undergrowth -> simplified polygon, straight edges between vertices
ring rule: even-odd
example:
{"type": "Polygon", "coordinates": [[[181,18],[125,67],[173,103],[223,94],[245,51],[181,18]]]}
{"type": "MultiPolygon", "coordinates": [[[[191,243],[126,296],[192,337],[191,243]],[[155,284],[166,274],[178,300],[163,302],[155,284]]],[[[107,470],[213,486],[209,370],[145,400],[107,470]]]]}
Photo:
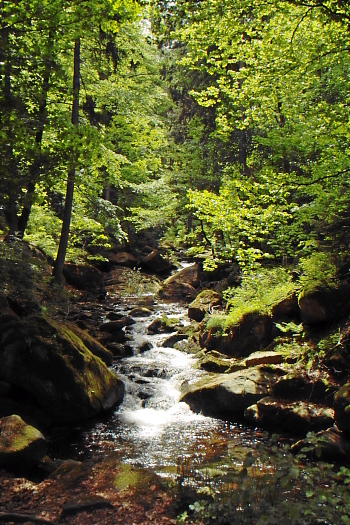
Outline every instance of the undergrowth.
{"type": "MultiPolygon", "coordinates": [[[[291,453],[288,444],[281,448],[274,443],[267,452],[266,445],[258,445],[256,451],[248,453],[241,467],[230,469],[223,477],[220,485],[208,476],[206,486],[202,486],[197,495],[198,499],[178,517],[179,524],[196,523],[200,520],[207,525],[270,525],[279,524],[283,521],[284,525],[350,525],[350,470],[344,467],[339,468],[324,463],[306,464],[302,455],[296,458],[291,453]]],[[[187,469],[186,473],[189,479],[192,473],[187,469]]]]}
{"type": "Polygon", "coordinates": [[[222,294],[227,303],[227,313],[220,315],[211,315],[208,321],[208,329],[213,329],[224,332],[234,325],[238,323],[243,316],[252,313],[258,312],[263,314],[271,313],[274,306],[283,300],[291,296],[298,291],[298,284],[294,282],[291,274],[288,270],[281,268],[265,269],[261,268],[252,274],[247,274],[243,275],[240,287],[234,288],[229,288],[222,294]]]}

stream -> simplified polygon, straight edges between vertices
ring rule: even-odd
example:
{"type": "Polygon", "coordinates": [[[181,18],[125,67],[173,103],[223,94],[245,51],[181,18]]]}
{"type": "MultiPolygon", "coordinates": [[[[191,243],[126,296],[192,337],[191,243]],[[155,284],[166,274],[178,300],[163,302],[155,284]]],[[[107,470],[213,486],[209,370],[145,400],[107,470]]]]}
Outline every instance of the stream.
{"type": "MultiPolygon", "coordinates": [[[[55,444],[55,449],[58,457],[72,457],[82,459],[117,451],[122,461],[136,466],[149,468],[164,478],[175,480],[181,475],[185,482],[199,486],[206,482],[209,473],[215,472],[219,479],[221,473],[224,477],[230,469],[240,467],[247,452],[266,439],[266,435],[260,431],[249,428],[239,424],[193,413],[187,404],[179,401],[183,386],[196,380],[205,372],[194,367],[196,360],[192,355],[180,350],[163,346],[164,341],[172,334],[151,335],[147,333],[147,328],[155,318],[165,315],[169,317],[176,316],[185,324],[189,323],[186,308],[178,303],[165,303],[159,302],[150,316],[135,318],[136,323],[126,329],[131,338],[129,342],[134,349],[134,355],[116,362],[114,368],[125,384],[125,394],[123,402],[113,414],[82,429],[78,427],[76,435],[55,444]],[[139,349],[143,343],[148,343],[149,349],[141,353],[139,349]]],[[[127,314],[133,308],[129,305],[115,307],[115,312],[127,314]]]]}

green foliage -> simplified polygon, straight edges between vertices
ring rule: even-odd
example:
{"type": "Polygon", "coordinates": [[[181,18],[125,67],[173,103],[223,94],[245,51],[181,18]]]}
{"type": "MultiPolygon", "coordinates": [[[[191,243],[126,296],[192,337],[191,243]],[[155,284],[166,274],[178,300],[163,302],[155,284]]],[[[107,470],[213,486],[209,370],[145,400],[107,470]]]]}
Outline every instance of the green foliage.
{"type": "Polygon", "coordinates": [[[261,268],[253,273],[249,273],[243,274],[241,285],[236,288],[229,288],[224,293],[224,298],[227,302],[227,309],[228,313],[224,315],[211,315],[207,324],[208,329],[218,329],[224,332],[237,323],[244,315],[255,312],[263,313],[271,313],[273,307],[280,302],[289,297],[298,289],[297,284],[293,282],[291,274],[285,268],[278,268],[266,269],[261,268]]]}
{"type": "Polygon", "coordinates": [[[306,291],[312,290],[318,287],[331,287],[337,285],[339,281],[338,275],[339,261],[326,252],[317,252],[305,258],[302,258],[299,263],[300,272],[299,281],[302,289],[306,291]]]}
{"type": "MultiPolygon", "coordinates": [[[[349,510],[350,496],[345,480],[349,479],[349,470],[342,467],[338,472],[330,465],[322,464],[305,466],[299,459],[293,458],[287,446],[280,447],[272,443],[269,450],[258,446],[255,453],[249,452],[244,460],[240,470],[233,469],[222,478],[223,485],[213,484],[212,477],[208,480],[211,499],[200,499],[190,506],[190,513],[181,515],[182,522],[186,522],[185,518],[201,519],[206,524],[216,524],[235,523],[235,525],[256,524],[279,524],[282,520],[289,525],[299,525],[307,523],[334,523],[348,525],[350,517],[349,510]]],[[[202,493],[207,491],[201,489],[202,493]]]]}

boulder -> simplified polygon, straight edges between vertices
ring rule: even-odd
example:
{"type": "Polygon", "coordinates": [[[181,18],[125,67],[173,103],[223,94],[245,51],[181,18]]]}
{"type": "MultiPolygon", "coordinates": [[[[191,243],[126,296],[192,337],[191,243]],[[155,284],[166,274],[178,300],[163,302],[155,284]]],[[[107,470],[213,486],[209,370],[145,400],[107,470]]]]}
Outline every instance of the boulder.
{"type": "Polygon", "coordinates": [[[107,344],[108,349],[110,350],[113,355],[114,358],[123,358],[130,357],[134,354],[133,349],[130,345],[118,343],[116,342],[112,342],[107,344]]]}
{"type": "Polygon", "coordinates": [[[170,270],[172,266],[168,260],[164,259],[160,252],[155,249],[149,254],[141,259],[141,263],[148,269],[156,273],[160,274],[170,270]]]}
{"type": "Polygon", "coordinates": [[[63,270],[63,275],[67,283],[77,289],[105,295],[106,292],[104,287],[103,278],[101,271],[94,267],[89,265],[65,264],[63,270]]]}
{"type": "Polygon", "coordinates": [[[259,351],[251,354],[246,358],[245,363],[247,367],[259,365],[276,364],[280,364],[284,361],[284,357],[282,353],[271,351],[259,351]]]}
{"type": "Polygon", "coordinates": [[[296,374],[289,374],[284,377],[279,379],[272,387],[272,392],[275,397],[294,401],[299,400],[305,400],[310,401],[328,406],[333,407],[333,400],[336,388],[325,379],[318,379],[316,380],[306,375],[296,374]]]}
{"type": "Polygon", "coordinates": [[[244,413],[245,418],[251,425],[263,427],[274,428],[279,430],[282,429],[297,435],[305,434],[310,431],[318,430],[327,428],[333,424],[334,420],[334,411],[330,408],[308,402],[300,401],[283,401],[270,396],[258,400],[257,403],[247,408],[244,413]]]}
{"type": "Polygon", "coordinates": [[[183,327],[182,323],[180,322],[178,318],[174,318],[168,317],[164,315],[162,318],[156,318],[148,327],[148,334],[152,334],[169,333],[175,332],[178,328],[183,327]]]}
{"type": "Polygon", "coordinates": [[[299,317],[300,313],[297,295],[293,294],[293,295],[284,299],[273,307],[272,312],[272,316],[274,321],[293,319],[299,317]]]}
{"type": "Polygon", "coordinates": [[[269,345],[273,339],[273,325],[272,318],[268,315],[254,312],[242,316],[239,322],[235,325],[230,327],[228,334],[222,335],[213,330],[203,333],[200,338],[200,346],[210,350],[217,349],[225,354],[240,357],[247,357],[254,351],[261,350],[269,345]]]}
{"type": "Polygon", "coordinates": [[[188,336],[184,334],[175,334],[171,336],[164,340],[161,346],[167,348],[174,348],[175,345],[181,341],[188,339],[188,336]]]}
{"type": "Polygon", "coordinates": [[[120,330],[125,327],[135,324],[135,322],[132,318],[128,316],[125,316],[120,319],[115,320],[111,321],[108,321],[102,324],[99,328],[101,332],[106,332],[112,334],[120,330]]]}
{"type": "Polygon", "coordinates": [[[212,378],[208,378],[192,385],[190,385],[188,391],[182,396],[181,400],[187,403],[194,412],[201,412],[206,415],[213,415],[242,416],[246,408],[255,403],[260,399],[267,396],[272,381],[280,371],[266,367],[256,367],[242,370],[212,378]]]}
{"type": "MultiPolygon", "coordinates": [[[[233,364],[231,359],[228,359],[227,356],[215,351],[210,351],[205,353],[203,357],[198,360],[198,365],[200,368],[209,372],[219,373],[223,373],[229,370],[233,364]]],[[[243,365],[240,368],[242,369],[246,367],[243,365]]]]}
{"type": "Polygon", "coordinates": [[[40,463],[46,454],[47,448],[47,444],[43,435],[40,431],[24,422],[19,415],[11,415],[11,416],[0,419],[0,466],[13,466],[25,468],[32,467],[40,463]]]}
{"type": "Polygon", "coordinates": [[[123,400],[124,386],[116,374],[109,370],[103,361],[91,353],[79,337],[65,325],[44,316],[32,316],[22,319],[4,320],[0,315],[0,339],[2,343],[0,350],[0,378],[27,391],[31,397],[55,422],[66,423],[82,420],[95,416],[102,411],[108,410],[123,400]]]}
{"type": "Polygon", "coordinates": [[[113,361],[113,354],[98,341],[87,332],[74,324],[75,323],[67,323],[67,327],[79,337],[87,348],[97,357],[99,357],[107,366],[111,366],[113,361]]]}
{"type": "Polygon", "coordinates": [[[160,289],[158,293],[159,297],[163,299],[170,300],[191,300],[195,297],[196,293],[196,289],[189,284],[185,283],[177,283],[176,282],[172,283],[164,284],[160,289]]]}
{"type": "Polygon", "coordinates": [[[166,287],[171,284],[175,284],[179,285],[184,284],[190,285],[191,287],[195,288],[199,287],[201,281],[202,269],[201,265],[196,263],[181,270],[175,273],[163,282],[163,286],[166,287]]]}
{"type": "Polygon", "coordinates": [[[131,269],[136,267],[137,265],[137,259],[131,254],[127,252],[121,252],[119,253],[113,254],[109,256],[109,262],[113,265],[117,265],[126,267],[131,269]]]}
{"type": "Polygon", "coordinates": [[[299,298],[299,305],[302,321],[306,324],[318,324],[331,321],[341,317],[349,313],[350,309],[350,284],[344,283],[336,288],[319,288],[309,291],[304,291],[299,298]]]}
{"type": "Polygon", "coordinates": [[[330,463],[337,462],[349,464],[350,460],[350,443],[343,433],[335,427],[331,427],[326,430],[322,430],[312,437],[307,437],[293,444],[291,448],[292,453],[296,454],[301,453],[313,461],[318,460],[332,462],[330,463]]]}
{"type": "Polygon", "coordinates": [[[200,322],[204,319],[205,315],[210,312],[213,307],[222,305],[222,298],[220,294],[212,290],[203,290],[188,307],[188,317],[193,320],[200,322]]]}
{"type": "Polygon", "coordinates": [[[136,318],[143,317],[147,317],[151,315],[152,313],[152,312],[149,308],[143,307],[139,306],[141,307],[136,307],[132,309],[129,313],[130,316],[134,318],[135,316],[136,318]]]}
{"type": "Polygon", "coordinates": [[[340,388],[334,397],[334,401],[335,419],[337,425],[339,429],[350,433],[350,383],[348,382],[340,388]]]}

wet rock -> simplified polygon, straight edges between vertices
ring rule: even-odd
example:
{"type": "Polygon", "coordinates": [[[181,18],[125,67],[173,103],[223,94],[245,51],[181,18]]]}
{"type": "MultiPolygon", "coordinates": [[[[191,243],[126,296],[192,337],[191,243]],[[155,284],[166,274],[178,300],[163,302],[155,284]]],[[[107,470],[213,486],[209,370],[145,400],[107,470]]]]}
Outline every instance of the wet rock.
{"type": "Polygon", "coordinates": [[[0,338],[2,342],[0,349],[0,378],[27,391],[36,404],[55,421],[62,422],[78,421],[95,416],[100,412],[109,409],[123,400],[124,385],[116,375],[98,358],[91,353],[79,337],[65,325],[43,316],[32,316],[22,319],[14,319],[4,323],[0,315],[0,338]]]}
{"type": "Polygon", "coordinates": [[[318,324],[331,321],[341,317],[349,313],[350,309],[350,284],[344,283],[336,288],[319,288],[315,290],[304,292],[299,298],[299,305],[302,321],[307,324],[318,324]]]}
{"type": "Polygon", "coordinates": [[[333,424],[334,420],[334,411],[330,408],[308,402],[300,401],[285,401],[279,400],[270,396],[261,399],[255,404],[247,408],[244,413],[245,419],[251,424],[258,426],[278,429],[283,429],[297,435],[304,434],[308,432],[327,428],[333,424]]]}
{"type": "Polygon", "coordinates": [[[129,312],[129,314],[132,318],[147,317],[151,315],[152,313],[152,312],[149,308],[143,307],[140,306],[133,309],[129,312]]]}
{"type": "Polygon", "coordinates": [[[133,269],[137,266],[137,259],[131,254],[127,252],[121,252],[119,253],[110,255],[109,258],[109,262],[113,265],[117,265],[122,266],[133,269]]]}
{"type": "Polygon", "coordinates": [[[176,329],[183,326],[177,318],[172,318],[165,316],[161,318],[156,318],[148,327],[148,334],[153,334],[170,333],[176,331],[176,329]]]}
{"type": "Polygon", "coordinates": [[[171,263],[163,257],[159,251],[155,249],[149,254],[141,259],[141,263],[148,269],[156,273],[156,274],[160,274],[170,270],[172,267],[171,263]]]}
{"type": "Polygon", "coordinates": [[[120,330],[125,327],[135,324],[135,322],[132,318],[128,316],[125,316],[120,319],[103,323],[99,328],[101,332],[106,332],[112,334],[120,330]]]}
{"type": "Polygon", "coordinates": [[[19,466],[25,469],[38,464],[46,454],[47,448],[46,440],[40,431],[24,422],[18,415],[11,415],[11,416],[0,419],[0,466],[19,466]]]}
{"type": "Polygon", "coordinates": [[[284,357],[281,353],[272,351],[260,351],[252,353],[249,357],[246,358],[245,362],[247,367],[259,365],[276,364],[280,364],[284,361],[284,357]]]}
{"type": "Polygon", "coordinates": [[[243,316],[237,324],[231,327],[228,334],[224,336],[217,334],[215,330],[211,330],[200,335],[200,343],[201,347],[210,350],[216,349],[223,353],[231,356],[244,357],[249,356],[254,350],[261,350],[269,345],[273,339],[273,325],[272,318],[268,315],[256,313],[250,313],[243,316]]]}
{"type": "Polygon", "coordinates": [[[204,290],[199,294],[193,302],[189,305],[188,312],[188,317],[193,320],[200,322],[204,319],[205,315],[210,312],[213,307],[222,305],[222,298],[220,294],[214,291],[210,290],[204,290]]]}
{"type": "Polygon", "coordinates": [[[110,321],[113,321],[122,319],[126,316],[125,315],[124,313],[120,313],[113,311],[111,311],[107,313],[106,318],[107,319],[110,321]]]}
{"type": "Polygon", "coordinates": [[[279,379],[272,387],[272,391],[274,396],[279,398],[291,400],[306,400],[323,404],[327,406],[333,407],[333,400],[336,388],[325,379],[314,379],[306,375],[296,374],[291,374],[279,379]]]}
{"type": "Polygon", "coordinates": [[[140,345],[139,350],[139,351],[141,354],[151,349],[152,347],[152,345],[148,342],[146,341],[140,345]]]}
{"type": "Polygon", "coordinates": [[[160,346],[164,347],[169,348],[174,348],[175,345],[181,341],[182,341],[188,338],[188,336],[183,334],[176,334],[172,336],[163,341],[162,345],[160,346]]]}
{"type": "Polygon", "coordinates": [[[274,370],[266,367],[257,367],[239,371],[214,378],[208,378],[190,386],[188,391],[182,396],[181,401],[187,402],[193,411],[209,415],[243,415],[244,410],[249,406],[255,403],[260,399],[267,396],[272,381],[278,372],[274,370]]]}
{"type": "Polygon", "coordinates": [[[112,353],[115,358],[122,358],[131,357],[133,354],[133,350],[131,346],[114,342],[115,343],[112,342],[107,344],[107,347],[112,353]]]}
{"type": "Polygon", "coordinates": [[[63,275],[67,283],[76,288],[80,290],[84,290],[89,291],[94,293],[105,294],[105,290],[103,280],[103,276],[101,272],[96,268],[92,266],[87,265],[65,264],[63,270],[63,275]]]}
{"type": "Polygon", "coordinates": [[[347,383],[341,387],[334,397],[334,401],[335,419],[337,425],[339,429],[350,433],[350,383],[347,383]]]}
{"type": "Polygon", "coordinates": [[[321,431],[312,437],[308,437],[299,441],[292,445],[291,449],[292,453],[296,454],[301,453],[313,461],[318,460],[329,462],[339,462],[347,464],[350,462],[350,443],[344,434],[335,427],[331,427],[326,430],[321,431]]]}

